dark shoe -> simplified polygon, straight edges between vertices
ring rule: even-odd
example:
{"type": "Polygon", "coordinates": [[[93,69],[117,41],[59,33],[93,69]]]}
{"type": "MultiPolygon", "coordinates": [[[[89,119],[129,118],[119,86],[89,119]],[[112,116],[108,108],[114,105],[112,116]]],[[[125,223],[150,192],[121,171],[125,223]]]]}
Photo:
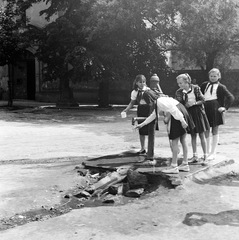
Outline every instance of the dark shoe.
{"type": "Polygon", "coordinates": [[[191,164],[199,164],[201,162],[199,158],[197,156],[193,156],[192,158],[188,160],[188,163],[191,164]]]}
{"type": "Polygon", "coordinates": [[[209,166],[209,162],[207,159],[205,160],[200,164],[203,166],[209,166]]]}
{"type": "Polygon", "coordinates": [[[142,165],[147,166],[154,166],[158,163],[157,162],[154,158],[154,160],[144,160],[146,161],[142,162],[142,165]]]}
{"type": "Polygon", "coordinates": [[[146,150],[144,150],[146,149],[142,150],[138,152],[136,153],[140,155],[145,155],[146,154],[146,150]]]}

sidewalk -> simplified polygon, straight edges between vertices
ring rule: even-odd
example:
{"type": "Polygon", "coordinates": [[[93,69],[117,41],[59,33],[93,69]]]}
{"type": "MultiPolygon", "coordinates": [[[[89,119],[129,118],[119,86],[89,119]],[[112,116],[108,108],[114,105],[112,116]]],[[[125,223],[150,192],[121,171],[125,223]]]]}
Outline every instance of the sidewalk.
{"type": "MultiPolygon", "coordinates": [[[[38,107],[52,107],[52,108],[56,107],[56,103],[45,102],[41,102],[32,100],[24,100],[20,99],[18,100],[14,100],[13,103],[13,107],[27,107],[31,108],[38,107]]],[[[93,107],[95,108],[99,106],[96,104],[83,104],[79,103],[79,108],[89,107],[93,107]]],[[[4,100],[0,100],[0,107],[3,107],[8,105],[8,101],[4,100]]],[[[118,108],[116,107],[122,108],[128,106],[126,105],[114,104],[110,104],[111,107],[118,108]]],[[[76,107],[72,108],[73,109],[76,107]]]]}
{"type": "MultiPolygon", "coordinates": [[[[32,100],[13,100],[13,107],[15,106],[20,107],[18,106],[23,107],[31,107],[48,106],[55,106],[55,103],[39,102],[32,100]]],[[[8,105],[8,101],[2,100],[0,102],[0,107],[3,107],[8,105]]]]}

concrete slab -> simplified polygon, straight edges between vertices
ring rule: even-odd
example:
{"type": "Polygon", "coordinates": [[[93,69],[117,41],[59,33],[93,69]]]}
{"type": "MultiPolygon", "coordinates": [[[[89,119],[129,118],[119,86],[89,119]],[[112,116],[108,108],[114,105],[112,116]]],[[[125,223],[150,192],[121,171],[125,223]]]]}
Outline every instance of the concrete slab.
{"type": "Polygon", "coordinates": [[[118,153],[120,154],[106,155],[101,157],[89,159],[88,160],[83,162],[82,164],[87,168],[95,168],[109,170],[115,170],[123,165],[129,165],[134,166],[139,163],[144,161],[145,157],[146,156],[142,156],[138,155],[135,151],[125,151],[127,152],[118,153]]]}

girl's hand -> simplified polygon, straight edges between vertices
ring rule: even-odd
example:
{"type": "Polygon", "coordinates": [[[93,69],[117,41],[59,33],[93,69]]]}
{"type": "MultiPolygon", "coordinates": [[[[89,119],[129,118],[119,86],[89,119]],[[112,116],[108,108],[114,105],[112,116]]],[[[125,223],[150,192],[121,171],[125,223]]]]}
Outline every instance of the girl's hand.
{"type": "Polygon", "coordinates": [[[185,105],[187,109],[188,108],[194,105],[195,105],[195,103],[189,102],[188,101],[185,105]]]}
{"type": "Polygon", "coordinates": [[[143,124],[142,123],[137,125],[136,124],[135,129],[139,129],[143,127],[143,124]]]}
{"type": "Polygon", "coordinates": [[[222,113],[226,111],[226,108],[225,107],[222,107],[218,108],[218,110],[221,114],[222,113]]]}
{"type": "Polygon", "coordinates": [[[163,111],[159,111],[158,114],[160,116],[165,116],[165,113],[163,111]]]}
{"type": "Polygon", "coordinates": [[[186,108],[189,108],[190,106],[189,102],[188,104],[187,102],[185,105],[186,108]]]}
{"type": "Polygon", "coordinates": [[[170,119],[170,116],[165,116],[163,120],[165,124],[168,124],[170,119]]]}
{"type": "Polygon", "coordinates": [[[188,127],[187,123],[183,123],[183,121],[181,124],[184,129],[186,129],[188,127]]]}

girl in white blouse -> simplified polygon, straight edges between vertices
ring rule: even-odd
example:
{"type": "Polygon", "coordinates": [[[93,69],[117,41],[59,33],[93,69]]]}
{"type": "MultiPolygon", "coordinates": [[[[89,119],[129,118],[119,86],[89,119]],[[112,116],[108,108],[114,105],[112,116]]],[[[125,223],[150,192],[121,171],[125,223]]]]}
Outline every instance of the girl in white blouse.
{"type": "MultiPolygon", "coordinates": [[[[150,89],[146,84],[146,80],[145,76],[140,74],[141,75],[137,75],[134,81],[133,85],[133,89],[131,93],[131,100],[127,107],[121,112],[123,112],[127,113],[135,104],[138,104],[137,111],[137,116],[140,117],[148,117],[150,113],[150,106],[143,100],[143,96],[145,91],[150,89]]],[[[146,126],[139,131],[139,135],[141,147],[140,151],[137,153],[140,155],[144,155],[146,154],[145,143],[146,137],[148,134],[148,126],[146,126]]],[[[144,120],[138,120],[138,123],[142,122],[144,120]]]]}
{"type": "Polygon", "coordinates": [[[190,171],[188,164],[188,152],[186,140],[186,135],[195,127],[193,123],[189,117],[188,113],[184,106],[176,100],[170,97],[164,96],[160,97],[156,100],[151,90],[145,92],[144,97],[145,101],[149,104],[151,101],[155,101],[156,106],[155,109],[149,117],[142,123],[137,126],[139,129],[144,126],[148,124],[158,117],[160,112],[164,112],[165,117],[164,120],[165,123],[169,124],[169,139],[172,140],[172,161],[170,167],[161,171],[167,173],[177,173],[180,171],[190,171]],[[181,143],[183,150],[183,160],[182,164],[178,166],[178,149],[179,139],[181,143]]]}
{"type": "Polygon", "coordinates": [[[204,107],[205,105],[205,110],[210,126],[212,134],[212,144],[210,147],[210,128],[206,133],[207,149],[209,153],[208,160],[212,160],[215,159],[216,149],[218,144],[219,138],[219,125],[224,124],[223,115],[225,111],[229,109],[234,100],[234,96],[231,93],[226,86],[220,83],[221,78],[221,74],[218,68],[214,68],[209,71],[209,81],[202,83],[201,88],[202,93],[204,94],[205,100],[204,107]]]}

